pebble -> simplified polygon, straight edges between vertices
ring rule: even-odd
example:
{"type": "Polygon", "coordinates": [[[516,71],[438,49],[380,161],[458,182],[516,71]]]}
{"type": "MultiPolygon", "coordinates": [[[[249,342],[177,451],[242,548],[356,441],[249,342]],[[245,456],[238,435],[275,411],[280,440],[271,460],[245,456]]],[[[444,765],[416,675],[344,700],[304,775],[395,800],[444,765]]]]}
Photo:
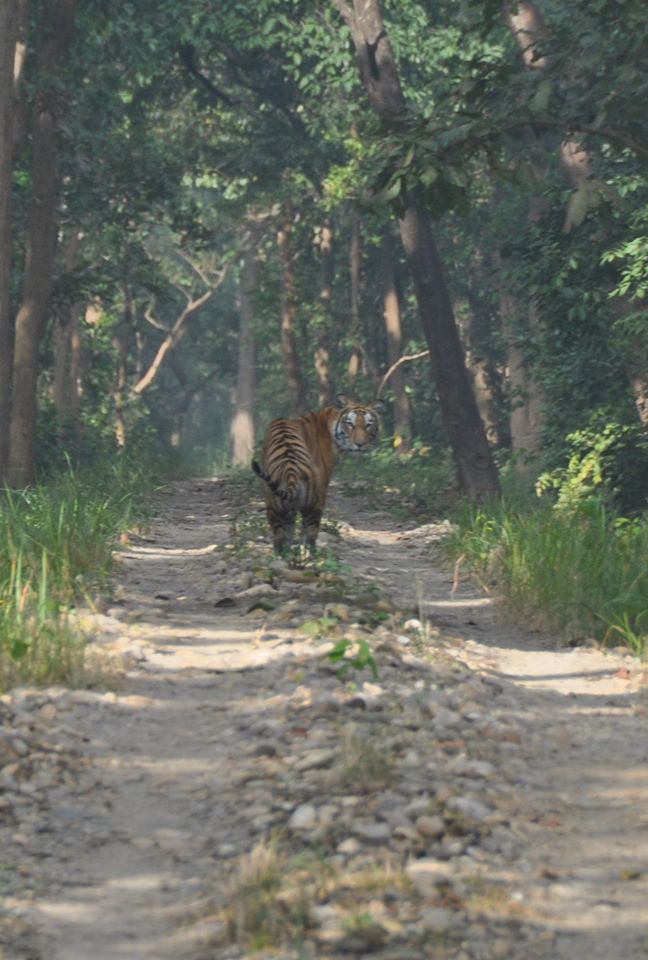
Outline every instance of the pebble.
{"type": "Polygon", "coordinates": [[[458,797],[451,797],[447,800],[446,807],[451,811],[456,812],[478,821],[485,821],[493,811],[484,804],[477,800],[463,796],[458,797]]]}
{"type": "Polygon", "coordinates": [[[355,836],[369,844],[375,844],[386,843],[390,837],[392,832],[389,824],[381,822],[360,821],[356,821],[351,824],[351,828],[355,836]]]}
{"type": "Polygon", "coordinates": [[[461,926],[465,919],[465,915],[449,909],[438,907],[425,909],[419,918],[419,922],[424,930],[439,934],[443,934],[454,928],[461,926]]]}
{"type": "Polygon", "coordinates": [[[442,836],[445,831],[445,823],[441,816],[421,816],[416,819],[415,824],[417,831],[423,836],[429,838],[436,838],[442,836]]]}
{"type": "Polygon", "coordinates": [[[287,825],[290,830],[295,831],[308,831],[314,829],[318,823],[318,817],[316,807],[310,804],[303,804],[295,809],[288,821],[287,825]]]}

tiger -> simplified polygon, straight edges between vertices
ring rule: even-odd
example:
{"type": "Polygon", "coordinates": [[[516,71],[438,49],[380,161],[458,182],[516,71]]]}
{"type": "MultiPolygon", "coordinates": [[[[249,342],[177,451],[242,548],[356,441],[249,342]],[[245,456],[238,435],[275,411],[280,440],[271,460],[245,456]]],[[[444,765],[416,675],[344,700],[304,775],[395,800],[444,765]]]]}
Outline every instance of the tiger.
{"type": "Polygon", "coordinates": [[[339,452],[355,453],[368,450],[377,440],[380,432],[380,413],[385,408],[382,399],[363,405],[350,400],[343,394],[338,394],[334,405],[294,418],[279,418],[271,422],[266,433],[262,450],[262,465],[252,459],[252,468],[264,483],[264,495],[268,522],[271,530],[274,551],[279,554],[287,552],[293,543],[296,516],[300,512],[302,519],[302,539],[310,552],[314,554],[330,480],[339,452]]]}

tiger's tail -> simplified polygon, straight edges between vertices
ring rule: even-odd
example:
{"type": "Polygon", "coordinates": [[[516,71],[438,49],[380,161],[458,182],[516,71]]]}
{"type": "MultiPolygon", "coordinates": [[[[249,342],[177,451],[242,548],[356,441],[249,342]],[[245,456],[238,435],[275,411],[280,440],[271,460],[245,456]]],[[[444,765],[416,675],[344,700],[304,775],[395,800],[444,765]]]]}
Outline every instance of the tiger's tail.
{"type": "Polygon", "coordinates": [[[253,470],[268,486],[273,493],[285,502],[291,498],[289,492],[280,488],[280,485],[275,481],[273,481],[269,474],[265,472],[258,462],[253,459],[251,465],[253,470]]]}

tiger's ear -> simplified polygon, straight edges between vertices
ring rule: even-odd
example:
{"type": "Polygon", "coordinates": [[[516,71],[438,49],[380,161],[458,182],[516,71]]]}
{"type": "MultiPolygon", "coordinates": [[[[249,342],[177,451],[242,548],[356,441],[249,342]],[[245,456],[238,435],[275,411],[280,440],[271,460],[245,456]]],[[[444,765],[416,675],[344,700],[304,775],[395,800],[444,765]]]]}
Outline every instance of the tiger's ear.
{"type": "Polygon", "coordinates": [[[335,404],[339,408],[337,409],[341,409],[348,405],[348,399],[345,394],[340,393],[336,395],[335,404]]]}
{"type": "Polygon", "coordinates": [[[386,405],[385,401],[380,398],[378,398],[372,402],[371,407],[373,410],[379,414],[383,413],[386,409],[386,405]]]}

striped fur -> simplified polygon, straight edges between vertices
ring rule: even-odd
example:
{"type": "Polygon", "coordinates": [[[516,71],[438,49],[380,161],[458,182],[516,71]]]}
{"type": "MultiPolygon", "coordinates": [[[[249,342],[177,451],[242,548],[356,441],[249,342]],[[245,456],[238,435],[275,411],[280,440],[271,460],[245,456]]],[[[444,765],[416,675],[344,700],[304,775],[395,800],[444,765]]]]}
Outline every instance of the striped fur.
{"type": "Polygon", "coordinates": [[[308,548],[314,551],[331,475],[339,450],[353,452],[364,451],[379,438],[379,412],[383,405],[381,400],[370,406],[364,406],[347,400],[343,395],[339,395],[335,405],[294,419],[281,418],[270,423],[264,442],[262,456],[263,466],[253,459],[252,468],[263,481],[267,516],[271,528],[275,552],[282,552],[290,547],[293,541],[296,516],[301,513],[303,537],[308,548]]]}

